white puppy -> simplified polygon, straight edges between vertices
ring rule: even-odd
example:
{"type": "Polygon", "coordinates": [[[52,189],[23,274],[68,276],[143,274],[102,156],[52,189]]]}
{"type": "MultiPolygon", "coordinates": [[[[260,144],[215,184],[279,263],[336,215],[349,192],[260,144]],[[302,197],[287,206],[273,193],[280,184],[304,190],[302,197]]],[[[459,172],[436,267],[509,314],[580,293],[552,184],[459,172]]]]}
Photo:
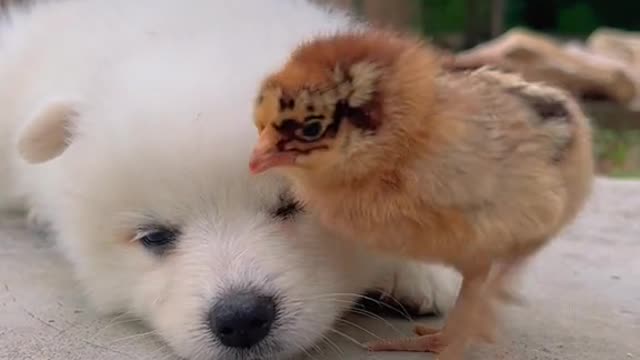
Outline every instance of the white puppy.
{"type": "Polygon", "coordinates": [[[284,182],[271,176],[249,177],[247,161],[255,134],[250,113],[258,81],[282,62],[294,46],[311,35],[347,28],[350,20],[340,14],[330,14],[303,1],[213,0],[71,0],[40,4],[2,19],[0,38],[0,184],[4,192],[0,197],[3,206],[25,203],[33,218],[50,225],[93,305],[103,312],[130,312],[145,320],[182,357],[196,359],[285,358],[315,344],[363,291],[381,287],[425,314],[446,304],[454,279],[441,277],[422,265],[393,263],[332,237],[290,199],[284,182]]]}

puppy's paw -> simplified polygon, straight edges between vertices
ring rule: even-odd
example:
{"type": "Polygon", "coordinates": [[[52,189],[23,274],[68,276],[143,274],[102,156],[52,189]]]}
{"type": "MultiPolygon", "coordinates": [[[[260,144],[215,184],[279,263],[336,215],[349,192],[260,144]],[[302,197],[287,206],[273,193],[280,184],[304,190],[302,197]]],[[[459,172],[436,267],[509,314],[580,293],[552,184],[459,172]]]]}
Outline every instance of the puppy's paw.
{"type": "Polygon", "coordinates": [[[380,312],[388,313],[389,315],[412,316],[437,315],[445,313],[452,305],[460,285],[460,277],[452,270],[441,266],[410,262],[399,262],[387,275],[381,278],[374,294],[368,294],[371,298],[376,297],[382,304],[370,299],[368,306],[376,306],[380,312]]]}

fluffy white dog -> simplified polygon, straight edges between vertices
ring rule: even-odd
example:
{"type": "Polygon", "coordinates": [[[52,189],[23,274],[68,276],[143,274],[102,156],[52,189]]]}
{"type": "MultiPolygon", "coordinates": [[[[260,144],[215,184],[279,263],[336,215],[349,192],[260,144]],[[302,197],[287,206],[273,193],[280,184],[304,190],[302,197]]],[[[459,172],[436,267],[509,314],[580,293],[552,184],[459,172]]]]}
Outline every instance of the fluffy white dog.
{"type": "Polygon", "coordinates": [[[437,269],[414,264],[399,264],[353,247],[329,235],[290,198],[283,180],[269,176],[249,177],[247,162],[255,134],[250,113],[259,79],[282,62],[295,45],[314,34],[350,27],[347,16],[327,12],[304,1],[276,0],[69,0],[41,3],[28,10],[17,10],[1,19],[0,48],[0,200],[2,206],[26,206],[33,220],[50,225],[94,307],[103,312],[130,312],[145,320],[180,356],[192,359],[283,359],[319,341],[362,292],[379,287],[424,314],[445,306],[456,281],[437,269]]]}

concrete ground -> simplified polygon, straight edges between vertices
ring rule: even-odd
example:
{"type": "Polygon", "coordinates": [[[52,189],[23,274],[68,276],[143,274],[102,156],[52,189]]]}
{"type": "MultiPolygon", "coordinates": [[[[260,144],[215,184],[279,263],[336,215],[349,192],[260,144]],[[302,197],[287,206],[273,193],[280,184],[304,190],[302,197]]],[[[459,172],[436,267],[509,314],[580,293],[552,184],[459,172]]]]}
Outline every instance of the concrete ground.
{"type": "MultiPolygon", "coordinates": [[[[496,347],[474,347],[469,352],[469,359],[627,360],[640,358],[640,183],[600,179],[588,208],[574,226],[537,258],[523,286],[529,300],[527,307],[510,309],[506,316],[506,335],[496,347]]],[[[136,322],[126,319],[105,319],[96,317],[83,303],[78,290],[71,280],[69,268],[53,250],[50,244],[26,230],[21,219],[3,218],[0,222],[0,359],[20,360],[27,359],[76,360],[167,359],[168,349],[136,322]]],[[[323,354],[314,354],[313,359],[432,359],[428,354],[367,354],[343,339],[336,338],[323,354]]],[[[395,331],[381,321],[368,321],[356,318],[360,325],[379,336],[393,336],[395,331]]],[[[370,335],[354,329],[340,329],[359,341],[367,340],[370,335]]],[[[409,331],[411,324],[407,321],[390,319],[391,323],[402,331],[409,331]]]]}

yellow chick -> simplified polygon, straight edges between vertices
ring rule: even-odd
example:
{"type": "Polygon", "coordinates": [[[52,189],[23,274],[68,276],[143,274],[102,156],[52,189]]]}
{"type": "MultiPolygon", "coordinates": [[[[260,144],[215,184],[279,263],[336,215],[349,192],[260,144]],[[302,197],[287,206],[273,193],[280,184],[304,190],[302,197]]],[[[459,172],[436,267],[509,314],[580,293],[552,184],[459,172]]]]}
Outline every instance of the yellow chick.
{"type": "Polygon", "coordinates": [[[316,38],[298,47],[280,70],[268,76],[261,85],[255,107],[255,124],[260,134],[249,165],[254,175],[273,168],[291,180],[296,197],[327,226],[346,238],[385,253],[416,260],[442,263],[456,268],[463,277],[460,293],[442,329],[416,328],[417,337],[371,342],[369,348],[375,351],[414,351],[439,353],[442,360],[459,359],[472,339],[493,340],[495,324],[495,301],[509,298],[508,283],[526,261],[575,218],[590,193],[593,176],[591,133],[588,120],[576,101],[558,88],[523,81],[519,76],[483,68],[472,72],[451,72],[430,45],[413,37],[377,30],[370,30],[316,38]]]}

